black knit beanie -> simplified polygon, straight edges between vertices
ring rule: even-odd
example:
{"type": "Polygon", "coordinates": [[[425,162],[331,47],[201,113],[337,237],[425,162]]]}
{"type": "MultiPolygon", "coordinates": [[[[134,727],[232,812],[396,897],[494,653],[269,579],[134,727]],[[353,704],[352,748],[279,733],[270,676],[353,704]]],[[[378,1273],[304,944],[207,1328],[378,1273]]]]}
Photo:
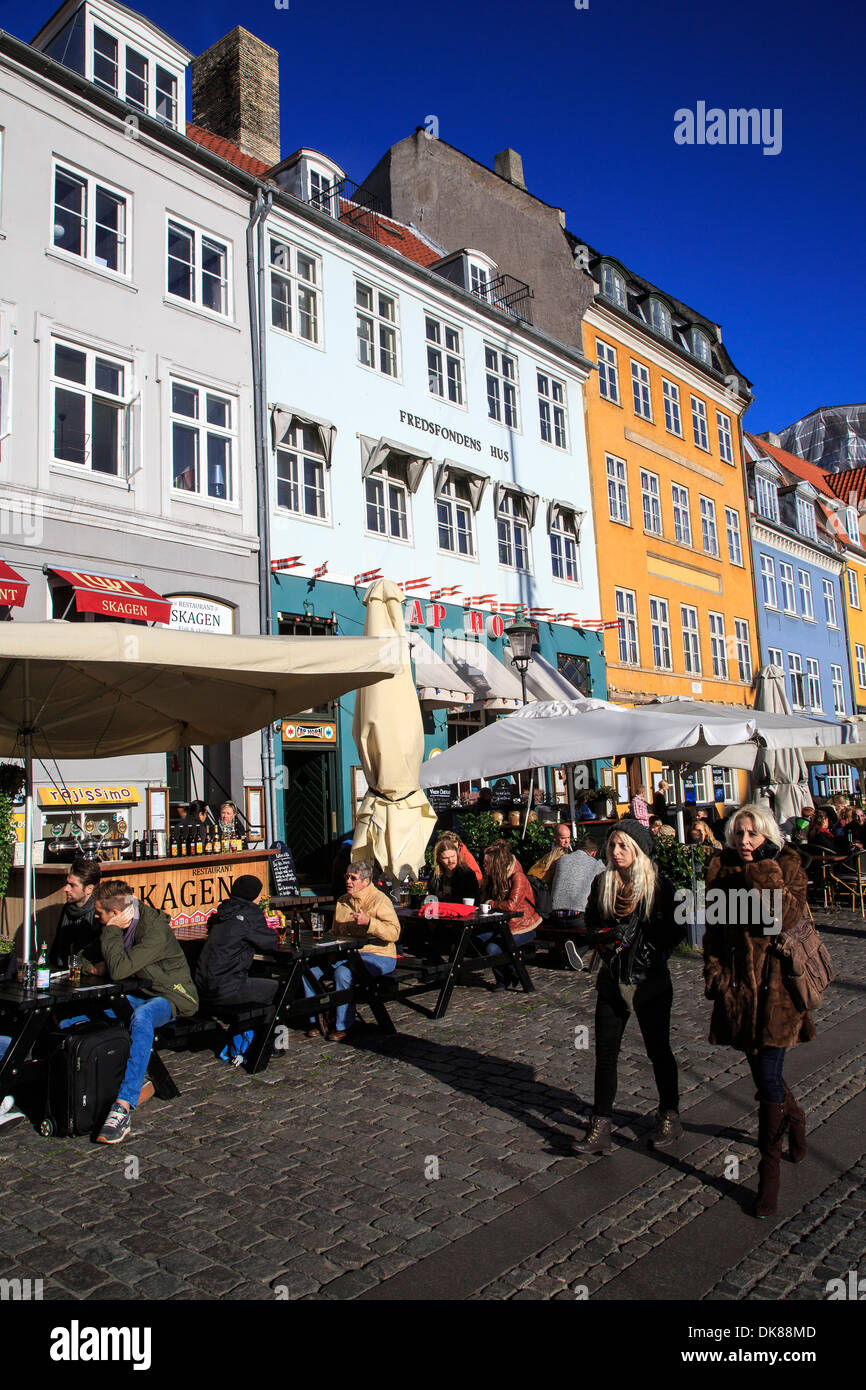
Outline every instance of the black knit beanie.
{"type": "Polygon", "coordinates": [[[655,838],[650,830],[637,820],[632,818],[621,820],[610,828],[609,836],[618,831],[628,836],[635,842],[645,855],[652,858],[655,852],[656,844],[655,838]]]}
{"type": "Polygon", "coordinates": [[[261,891],[263,886],[261,880],[253,875],[243,875],[235,879],[232,884],[232,897],[240,898],[253,903],[261,891]]]}

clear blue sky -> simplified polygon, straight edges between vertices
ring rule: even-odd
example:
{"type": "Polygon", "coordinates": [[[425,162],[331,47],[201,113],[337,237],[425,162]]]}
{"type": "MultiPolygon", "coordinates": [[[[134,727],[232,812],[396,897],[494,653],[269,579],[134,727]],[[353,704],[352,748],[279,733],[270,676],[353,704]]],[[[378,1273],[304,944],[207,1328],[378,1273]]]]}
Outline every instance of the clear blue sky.
{"type": "MultiPolygon", "coordinates": [[[[441,0],[435,5],[401,5],[392,0],[290,0],[290,9],[278,9],[268,0],[216,0],[206,5],[137,0],[136,7],[196,53],[240,23],[279,50],[283,154],[305,144],[328,153],[359,181],[390,145],[436,114],[441,137],[487,165],[506,144],[521,151],[528,188],[544,200],[565,208],[569,229],[724,326],[724,340],[738,368],[753,381],[756,400],[745,421],[750,430],[778,429],[817,406],[866,400],[863,141],[866,20],[860,0],[738,0],[709,4],[694,0],[589,0],[589,10],[576,10],[573,0],[441,0]],[[782,150],[767,157],[758,146],[679,146],[674,141],[674,112],[701,102],[722,108],[782,108],[782,150]]],[[[56,7],[0,0],[0,26],[27,40],[56,7]]]]}

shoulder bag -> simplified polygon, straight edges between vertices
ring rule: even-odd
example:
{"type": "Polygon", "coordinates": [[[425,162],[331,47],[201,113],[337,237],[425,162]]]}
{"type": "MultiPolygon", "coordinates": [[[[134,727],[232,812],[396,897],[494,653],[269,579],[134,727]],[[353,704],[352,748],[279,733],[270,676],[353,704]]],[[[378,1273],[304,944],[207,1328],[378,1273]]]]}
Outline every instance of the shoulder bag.
{"type": "Polygon", "coordinates": [[[794,1002],[799,1009],[810,1011],[820,1006],[825,989],[836,978],[828,951],[812,923],[802,917],[794,926],[784,931],[779,938],[776,948],[781,958],[782,978],[794,1002]]]}

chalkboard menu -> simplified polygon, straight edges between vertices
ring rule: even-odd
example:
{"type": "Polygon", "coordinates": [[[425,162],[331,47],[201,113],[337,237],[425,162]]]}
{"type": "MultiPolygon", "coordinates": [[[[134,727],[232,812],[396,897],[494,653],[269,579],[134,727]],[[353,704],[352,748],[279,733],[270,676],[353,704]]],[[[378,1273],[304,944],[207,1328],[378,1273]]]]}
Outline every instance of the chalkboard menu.
{"type": "Polygon", "coordinates": [[[452,794],[450,786],[425,788],[425,794],[430,804],[437,816],[445,814],[451,809],[452,799],[452,794]]]}
{"type": "Polygon", "coordinates": [[[500,779],[491,786],[491,803],[494,808],[501,809],[509,807],[514,799],[515,795],[515,788],[513,783],[506,779],[500,779]]]}
{"type": "Polygon", "coordinates": [[[270,861],[271,874],[275,896],[282,897],[299,896],[299,889],[292,849],[287,848],[273,856],[270,861]]]}

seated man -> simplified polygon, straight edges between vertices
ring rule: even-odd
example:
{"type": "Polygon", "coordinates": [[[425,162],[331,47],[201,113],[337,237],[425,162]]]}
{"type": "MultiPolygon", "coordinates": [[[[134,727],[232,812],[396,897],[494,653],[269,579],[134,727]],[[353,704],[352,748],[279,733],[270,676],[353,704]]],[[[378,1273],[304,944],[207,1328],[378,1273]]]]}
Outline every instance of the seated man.
{"type": "Polygon", "coordinates": [[[531,866],[528,871],[529,875],[543,880],[548,886],[552,885],[555,869],[558,861],[564,856],[570,854],[572,849],[571,838],[571,826],[566,822],[561,822],[555,826],[552,845],[549,851],[531,866]]]}
{"type": "Polygon", "coordinates": [[[230,898],[220,905],[208,921],[208,937],[200,956],[196,970],[195,982],[203,1008],[209,1005],[239,1005],[245,1003],[272,1003],[278,987],[277,980],[249,978],[248,973],[256,950],[273,951],[276,945],[276,933],[268,926],[263,912],[258,903],[263,891],[262,881],[254,875],[243,875],[233,880],[230,898]]]}
{"type": "Polygon", "coordinates": [[[100,945],[107,975],[112,980],[135,980],[136,993],[126,996],[134,1011],[130,1024],[131,1042],[129,1058],[118,1096],[96,1141],[108,1144],[120,1143],[130,1132],[131,1110],[138,1104],[152,1048],[155,1029],[176,1017],[195,1014],[199,1000],[181,947],[173,935],[167,915],[135,897],[132,889],[124,880],[113,879],[101,882],[95,892],[94,917],[101,927],[100,945]]]}
{"type": "MultiPolygon", "coordinates": [[[[396,943],[400,934],[400,924],[391,900],[372,884],[373,867],[367,860],[351,863],[346,872],[346,894],[338,899],[330,935],[339,938],[350,937],[365,941],[360,954],[368,973],[377,976],[392,972],[396,965],[396,943]]],[[[353,1027],[355,1020],[355,1008],[353,1002],[337,1006],[335,1029],[327,1034],[327,1041],[342,1041],[353,1027]]],[[[346,961],[334,962],[333,971],[337,991],[351,986],[352,975],[346,961]]],[[[306,1036],[311,1039],[319,1034],[313,1018],[306,1036]]],[[[322,969],[313,966],[309,972],[315,979],[322,979],[322,969]]],[[[312,997],[315,991],[305,978],[304,989],[307,997],[312,997]]]]}
{"type": "MultiPolygon", "coordinates": [[[[599,843],[594,834],[586,837],[582,848],[559,860],[555,867],[552,890],[552,911],[569,910],[582,919],[593,880],[605,870],[605,864],[598,859],[599,843]]],[[[582,960],[573,942],[569,939],[563,944],[567,960],[572,969],[582,969],[582,960]]]]}
{"type": "Polygon", "coordinates": [[[52,966],[65,969],[70,955],[80,953],[93,965],[101,961],[99,926],[94,923],[94,893],[101,879],[100,862],[77,857],[69,866],[63,890],[66,899],[49,953],[49,961],[52,966]]]}

